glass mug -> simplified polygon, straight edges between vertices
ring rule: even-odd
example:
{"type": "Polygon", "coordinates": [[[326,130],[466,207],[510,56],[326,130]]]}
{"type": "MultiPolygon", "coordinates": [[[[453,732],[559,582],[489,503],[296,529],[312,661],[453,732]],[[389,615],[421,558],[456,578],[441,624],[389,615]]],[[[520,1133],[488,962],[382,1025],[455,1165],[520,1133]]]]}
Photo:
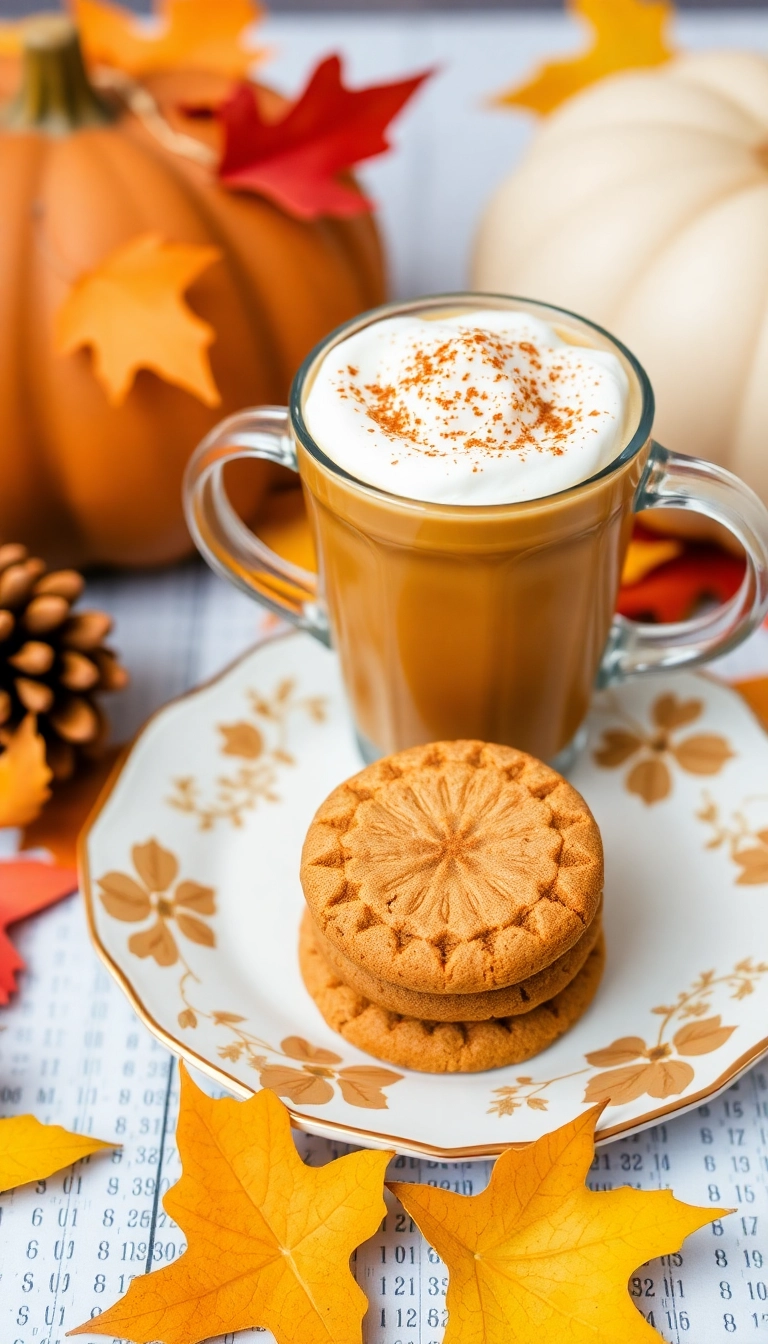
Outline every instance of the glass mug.
{"type": "Polygon", "coordinates": [[[191,457],[185,480],[185,514],[196,545],[211,567],[282,616],[337,650],[364,760],[433,740],[468,738],[511,744],[566,769],[595,688],[656,669],[698,665],[734,647],[759,623],[768,605],[768,512],[753,492],[732,474],[710,463],[668,451],[650,439],[655,402],[649,380],[635,357],[607,332],[570,312],[525,299],[464,292],[387,305],[357,317],[332,333],[309,354],[293,382],[289,408],[262,407],[231,416],[210,433],[191,457]],[[319,364],[335,344],[369,324],[401,314],[430,316],[485,308],[522,310],[545,320],[577,344],[610,351],[620,359],[630,382],[630,420],[623,449],[607,467],[575,487],[542,498],[502,505],[450,505],[413,501],[364,484],[336,465],[313,440],[304,419],[305,398],[319,364]],[[634,512],[653,507],[694,509],[728,528],[743,546],[747,563],[743,586],[729,603],[686,622],[660,626],[630,622],[614,613],[634,512]],[[318,577],[277,556],[249,530],[230,507],[222,474],[228,461],[248,457],[268,460],[299,472],[320,564],[318,577]]]}

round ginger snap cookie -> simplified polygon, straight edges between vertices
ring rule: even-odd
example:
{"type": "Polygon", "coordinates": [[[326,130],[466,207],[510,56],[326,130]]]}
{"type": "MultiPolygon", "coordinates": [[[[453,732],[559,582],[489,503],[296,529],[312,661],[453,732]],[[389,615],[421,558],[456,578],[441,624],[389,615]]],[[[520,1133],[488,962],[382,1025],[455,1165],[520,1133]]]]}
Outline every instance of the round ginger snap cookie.
{"type": "Polygon", "coordinates": [[[567,986],[581,969],[602,932],[602,922],[600,910],[577,943],[548,967],[516,985],[474,994],[425,994],[394,985],[356,965],[323,934],[314,922],[310,911],[306,908],[302,921],[311,925],[311,933],[325,961],[344,983],[375,1004],[401,1015],[442,1022],[481,1021],[527,1013],[552,998],[567,986]]]}
{"type": "Polygon", "coordinates": [[[367,972],[404,988],[430,994],[478,993],[519,983],[544,969],[575,945],[595,918],[603,887],[603,851],[598,827],[583,797],[553,769],[514,748],[459,740],[409,749],[370,765],[334,790],[316,812],[303,845],[300,877],[305,897],[320,930],[344,955],[367,972]]]}
{"type": "Polygon", "coordinates": [[[352,1045],[381,1060],[421,1072],[438,1073],[477,1072],[521,1063],[547,1048],[576,1023],[589,1006],[597,990],[604,967],[605,944],[601,933],[582,968],[568,986],[552,999],[525,1014],[500,1019],[455,1023],[427,1021],[394,1013],[371,1002],[343,982],[325,960],[314,937],[314,926],[306,920],[302,925],[299,943],[300,968],[306,987],[328,1025],[352,1045]]]}

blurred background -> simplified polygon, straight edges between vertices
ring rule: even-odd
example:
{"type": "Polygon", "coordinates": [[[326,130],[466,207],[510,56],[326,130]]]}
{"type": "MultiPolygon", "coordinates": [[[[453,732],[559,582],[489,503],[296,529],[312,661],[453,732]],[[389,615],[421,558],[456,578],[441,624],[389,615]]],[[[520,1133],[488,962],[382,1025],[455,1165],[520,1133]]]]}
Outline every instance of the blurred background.
{"type": "MultiPolygon", "coordinates": [[[[472,279],[480,290],[532,294],[588,315],[622,337],[648,368],[657,392],[659,438],[670,447],[709,458],[735,471],[768,500],[768,0],[678,0],[479,0],[272,0],[237,40],[267,53],[251,70],[257,82],[297,99],[320,60],[338,52],[346,86],[356,90],[432,71],[386,131],[391,150],[354,168],[372,202],[386,260],[387,290],[394,299],[467,288],[472,279]],[[601,35],[585,16],[596,14],[611,61],[596,73],[617,71],[618,114],[611,85],[587,89],[589,107],[600,105],[590,136],[578,131],[552,170],[539,172],[551,130],[571,115],[563,92],[545,107],[514,95],[562,62],[587,85],[597,77],[586,54],[601,35]],[[704,88],[690,89],[685,57],[705,52],[704,88]],[[635,100],[628,125],[626,90],[635,100]]],[[[43,508],[33,472],[21,506],[6,506],[8,534],[38,549],[60,540],[59,562],[140,566],[182,558],[191,549],[180,515],[180,476],[188,453],[219,416],[250,402],[281,403],[297,364],[320,336],[385,292],[379,272],[373,297],[354,290],[363,268],[347,265],[348,293],[335,279],[340,221],[290,219],[255,195],[239,198],[224,186],[214,188],[222,211],[250,211],[250,232],[232,250],[235,265],[253,260],[252,326],[267,333],[270,359],[246,358],[217,306],[215,273],[190,290],[191,309],[213,323],[212,367],[225,392],[218,408],[142,368],[125,403],[109,405],[88,350],[40,361],[52,337],[47,317],[28,344],[30,376],[40,388],[57,378],[56,408],[34,454],[65,463],[45,478],[51,496],[43,508]],[[146,508],[126,509],[125,502],[154,498],[161,474],[168,497],[169,530],[144,524],[146,508]],[[65,368],[79,378],[76,403],[65,368]],[[79,439],[80,426],[90,430],[88,454],[79,439]]],[[[63,305],[70,284],[149,227],[177,242],[188,226],[165,212],[165,193],[126,172],[122,207],[114,206],[112,178],[96,166],[81,192],[63,192],[46,226],[70,266],[55,302],[63,305]]],[[[640,561],[625,576],[624,614],[674,620],[690,612],[702,597],[726,600],[742,578],[738,555],[683,552],[683,544],[637,537],[640,561]],[[645,577],[655,565],[666,588],[649,593],[645,577]]],[[[302,565],[310,562],[297,492],[277,489],[265,496],[260,535],[302,565]],[[298,499],[297,511],[285,512],[289,494],[298,499]]],[[[172,120],[201,100],[192,59],[189,72],[173,71],[163,107],[172,120]]],[[[125,0],[146,35],[160,35],[169,0],[125,0]]],[[[39,0],[0,0],[0,16],[8,21],[41,8],[39,0]]],[[[207,32],[218,0],[186,0],[207,32]]],[[[33,450],[5,435],[6,457],[27,467],[33,450]]],[[[46,284],[53,281],[39,246],[28,251],[46,284]]],[[[115,4],[91,6],[114,23],[115,4]]],[[[191,237],[207,237],[204,209],[191,237]]],[[[166,170],[172,183],[178,167],[173,146],[166,170]]],[[[19,425],[41,427],[27,406],[19,425]]],[[[10,349],[16,351],[12,312],[8,322],[10,349]]],[[[62,147],[53,136],[49,148],[53,160],[62,147]]],[[[708,529],[690,543],[710,544],[708,529]]],[[[140,82],[146,71],[125,66],[140,82]]]]}
{"type": "MultiPolygon", "coordinates": [[[[398,118],[388,134],[395,151],[360,167],[357,175],[377,203],[379,221],[387,248],[390,286],[394,298],[465,287],[468,279],[473,236],[490,194],[518,162],[540,120],[529,112],[492,105],[493,95],[525,80],[543,62],[581,52],[591,40],[585,24],[566,13],[563,0],[481,0],[475,4],[451,0],[268,0],[265,20],[254,29],[254,41],[270,49],[270,59],[257,67],[258,77],[289,95],[298,94],[319,57],[334,52],[343,53],[347,81],[355,87],[435,66],[437,72],[398,118]]],[[[679,0],[669,30],[675,46],[684,49],[744,48],[768,53],[768,0],[679,0]]],[[[40,10],[42,0],[0,0],[0,15],[8,18],[40,10]]],[[[151,0],[127,0],[123,7],[147,14],[152,8],[151,0]]]]}

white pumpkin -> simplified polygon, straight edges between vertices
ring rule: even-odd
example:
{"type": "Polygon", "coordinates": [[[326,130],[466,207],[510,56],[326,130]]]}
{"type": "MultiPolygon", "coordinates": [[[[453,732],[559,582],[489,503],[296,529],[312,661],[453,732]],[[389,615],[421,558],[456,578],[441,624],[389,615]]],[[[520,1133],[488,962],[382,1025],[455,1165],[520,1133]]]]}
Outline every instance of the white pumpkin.
{"type": "Polygon", "coordinates": [[[656,436],[668,447],[716,461],[741,475],[768,503],[768,60],[754,53],[688,54],[654,70],[625,72],[585,89],[545,120],[520,168],[496,191],[479,229],[473,268],[473,288],[533,297],[572,309],[608,328],[634,351],[648,371],[657,396],[656,436]]]}

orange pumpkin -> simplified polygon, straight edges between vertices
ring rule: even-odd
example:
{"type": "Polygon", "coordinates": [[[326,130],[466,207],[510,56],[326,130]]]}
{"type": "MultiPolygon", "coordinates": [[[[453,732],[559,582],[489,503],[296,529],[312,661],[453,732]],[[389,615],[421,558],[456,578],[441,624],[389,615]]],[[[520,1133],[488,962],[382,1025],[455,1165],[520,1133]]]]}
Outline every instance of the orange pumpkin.
{"type": "MultiPolygon", "coordinates": [[[[55,563],[143,565],[171,561],[192,550],[179,503],[183,469],[194,446],[221,417],[248,404],[284,402],[293,374],[306,353],[328,330],[383,298],[383,268],[376,226],[368,214],[346,219],[295,220],[264,199],[223,190],[206,167],[162,143],[117,97],[96,92],[86,76],[75,31],[68,19],[52,18],[28,26],[19,92],[7,102],[0,135],[0,192],[4,217],[0,237],[0,538],[13,536],[55,563]],[[150,230],[170,242],[216,244],[224,255],[187,289],[187,302],[217,333],[209,354],[222,405],[214,408],[142,369],[122,406],[112,407],[94,374],[88,349],[62,358],[53,347],[54,318],[73,281],[119,247],[150,230]]],[[[229,86],[222,77],[192,72],[167,72],[144,81],[167,125],[210,144],[217,128],[183,118],[181,105],[221,100],[229,86]]],[[[265,464],[233,476],[232,501],[244,516],[255,509],[271,477],[265,464]]],[[[10,95],[20,73],[8,63],[0,73],[0,95],[10,95]]],[[[266,115],[279,111],[283,101],[267,90],[258,90],[266,115]]]]}

